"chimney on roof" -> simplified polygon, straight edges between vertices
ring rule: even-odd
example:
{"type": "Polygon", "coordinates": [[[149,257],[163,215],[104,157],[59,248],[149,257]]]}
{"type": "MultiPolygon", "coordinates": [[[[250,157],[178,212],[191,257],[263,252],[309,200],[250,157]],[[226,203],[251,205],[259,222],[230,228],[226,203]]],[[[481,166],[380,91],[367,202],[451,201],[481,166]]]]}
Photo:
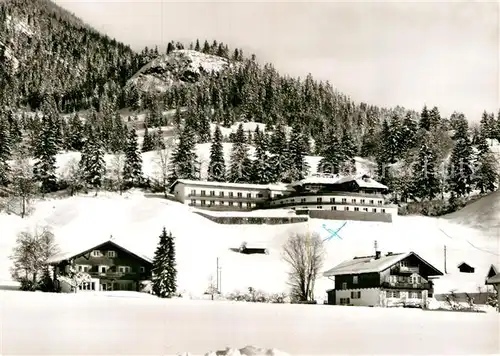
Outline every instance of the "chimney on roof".
{"type": "Polygon", "coordinates": [[[378,248],[378,244],[376,240],[374,241],[375,255],[375,259],[380,259],[381,255],[381,253],[378,248]]]}

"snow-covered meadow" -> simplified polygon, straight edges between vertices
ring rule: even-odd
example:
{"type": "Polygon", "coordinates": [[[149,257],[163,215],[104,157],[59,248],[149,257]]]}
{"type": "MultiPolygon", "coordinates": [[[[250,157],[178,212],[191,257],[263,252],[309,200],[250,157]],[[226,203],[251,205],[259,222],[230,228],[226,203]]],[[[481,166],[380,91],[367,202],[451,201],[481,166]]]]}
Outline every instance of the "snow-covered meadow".
{"type": "Polygon", "coordinates": [[[223,350],[227,347],[240,348],[250,345],[268,349],[274,348],[291,355],[367,354],[416,354],[449,355],[496,354],[499,350],[499,334],[498,313],[459,313],[398,308],[394,309],[314,305],[262,304],[224,301],[162,300],[146,295],[142,299],[125,295],[59,294],[8,292],[0,292],[0,332],[2,342],[0,348],[2,354],[58,355],[175,355],[184,352],[201,355],[209,351],[223,350]]]}

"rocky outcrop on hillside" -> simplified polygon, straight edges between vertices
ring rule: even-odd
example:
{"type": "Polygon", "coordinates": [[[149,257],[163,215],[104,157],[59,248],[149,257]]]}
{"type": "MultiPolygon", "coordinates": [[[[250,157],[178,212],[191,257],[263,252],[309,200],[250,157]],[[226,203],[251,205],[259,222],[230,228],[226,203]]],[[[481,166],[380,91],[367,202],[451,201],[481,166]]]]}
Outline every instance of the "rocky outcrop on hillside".
{"type": "Polygon", "coordinates": [[[128,89],[136,88],[141,91],[152,92],[165,92],[170,87],[176,83],[194,83],[200,80],[201,77],[222,71],[231,65],[228,59],[214,55],[206,54],[192,50],[175,50],[170,53],[162,55],[152,60],[138,71],[127,83],[128,89]]]}

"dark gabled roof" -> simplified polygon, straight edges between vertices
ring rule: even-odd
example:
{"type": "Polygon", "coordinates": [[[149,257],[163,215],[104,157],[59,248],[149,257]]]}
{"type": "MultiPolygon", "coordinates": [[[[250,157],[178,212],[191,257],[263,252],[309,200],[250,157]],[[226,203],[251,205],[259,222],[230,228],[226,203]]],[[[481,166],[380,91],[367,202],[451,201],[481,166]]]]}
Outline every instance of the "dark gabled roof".
{"type": "Polygon", "coordinates": [[[152,260],[148,257],[139,255],[131,251],[111,240],[107,240],[97,245],[92,246],[83,250],[75,251],[71,252],[61,253],[54,256],[48,260],[48,264],[57,264],[63,261],[81,256],[93,250],[98,249],[103,246],[109,244],[116,248],[132,255],[139,259],[140,259],[149,264],[152,264],[152,260]]]}
{"type": "Polygon", "coordinates": [[[465,265],[466,266],[471,268],[475,268],[473,267],[467,263],[466,262],[462,262],[458,264],[457,267],[460,268],[460,267],[465,265]]]}
{"type": "Polygon", "coordinates": [[[434,271],[434,274],[429,274],[429,276],[440,276],[444,274],[438,270],[414,252],[410,252],[406,253],[401,253],[382,256],[378,259],[375,259],[375,256],[360,257],[355,257],[354,259],[345,261],[333,268],[323,273],[325,277],[344,275],[367,273],[381,272],[391,267],[397,263],[412,255],[416,257],[434,271]]]}
{"type": "Polygon", "coordinates": [[[487,278],[490,278],[498,274],[498,271],[496,267],[492,264],[490,267],[490,269],[488,271],[487,278]]]}
{"type": "Polygon", "coordinates": [[[487,278],[486,284],[500,284],[500,273],[497,273],[497,274],[488,279],[487,278]]]}

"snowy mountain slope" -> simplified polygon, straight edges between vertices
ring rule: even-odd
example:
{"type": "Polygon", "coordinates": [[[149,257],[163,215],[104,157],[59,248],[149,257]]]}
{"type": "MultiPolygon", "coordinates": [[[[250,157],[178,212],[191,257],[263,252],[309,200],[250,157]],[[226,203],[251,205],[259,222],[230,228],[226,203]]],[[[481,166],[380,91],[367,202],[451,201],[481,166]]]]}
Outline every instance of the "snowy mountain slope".
{"type": "MultiPolygon", "coordinates": [[[[222,267],[221,281],[223,294],[238,290],[243,291],[251,287],[269,292],[281,292],[286,290],[287,266],[281,259],[282,245],[290,234],[295,232],[310,233],[317,232],[325,239],[329,236],[322,226],[337,228],[343,222],[312,220],[308,223],[284,225],[218,225],[193,213],[189,207],[159,198],[143,196],[141,192],[129,192],[121,196],[111,193],[103,193],[97,197],[83,196],[38,202],[33,214],[24,220],[16,216],[0,213],[1,238],[0,243],[0,280],[8,280],[10,263],[8,256],[15,242],[16,234],[23,229],[46,225],[51,226],[62,251],[72,251],[102,242],[112,235],[115,241],[140,254],[153,257],[159,235],[164,225],[176,236],[179,290],[194,296],[201,296],[208,286],[210,277],[215,275],[217,257],[222,267]],[[240,246],[243,241],[251,244],[266,245],[270,255],[243,255],[228,250],[240,246]]],[[[436,293],[448,292],[452,289],[474,292],[480,286],[484,286],[484,278],[490,265],[498,262],[498,244],[484,237],[481,231],[439,220],[425,217],[397,217],[393,224],[369,222],[349,222],[339,233],[342,239],[335,238],[326,243],[327,254],[324,269],[329,269],[342,261],[356,256],[373,254],[373,243],[376,239],[383,252],[397,252],[414,251],[443,271],[443,246],[447,246],[447,264],[449,275],[436,283],[436,293]],[[476,272],[465,280],[459,275],[456,265],[463,260],[476,267],[476,272]]],[[[332,288],[332,282],[324,277],[317,281],[315,292],[318,299],[322,300],[327,289],[332,288]]]]}
{"type": "Polygon", "coordinates": [[[470,204],[458,211],[445,216],[443,217],[457,224],[469,226],[480,229],[486,232],[489,236],[494,237],[500,242],[500,192],[498,190],[470,204]]]}
{"type": "Polygon", "coordinates": [[[177,83],[192,83],[198,81],[202,76],[210,74],[213,72],[218,72],[230,66],[229,61],[225,58],[213,55],[206,54],[192,50],[175,50],[168,54],[162,55],[154,59],[143,67],[131,78],[127,82],[126,86],[129,88],[135,87],[141,91],[149,91],[164,92],[171,86],[177,83]]]}

